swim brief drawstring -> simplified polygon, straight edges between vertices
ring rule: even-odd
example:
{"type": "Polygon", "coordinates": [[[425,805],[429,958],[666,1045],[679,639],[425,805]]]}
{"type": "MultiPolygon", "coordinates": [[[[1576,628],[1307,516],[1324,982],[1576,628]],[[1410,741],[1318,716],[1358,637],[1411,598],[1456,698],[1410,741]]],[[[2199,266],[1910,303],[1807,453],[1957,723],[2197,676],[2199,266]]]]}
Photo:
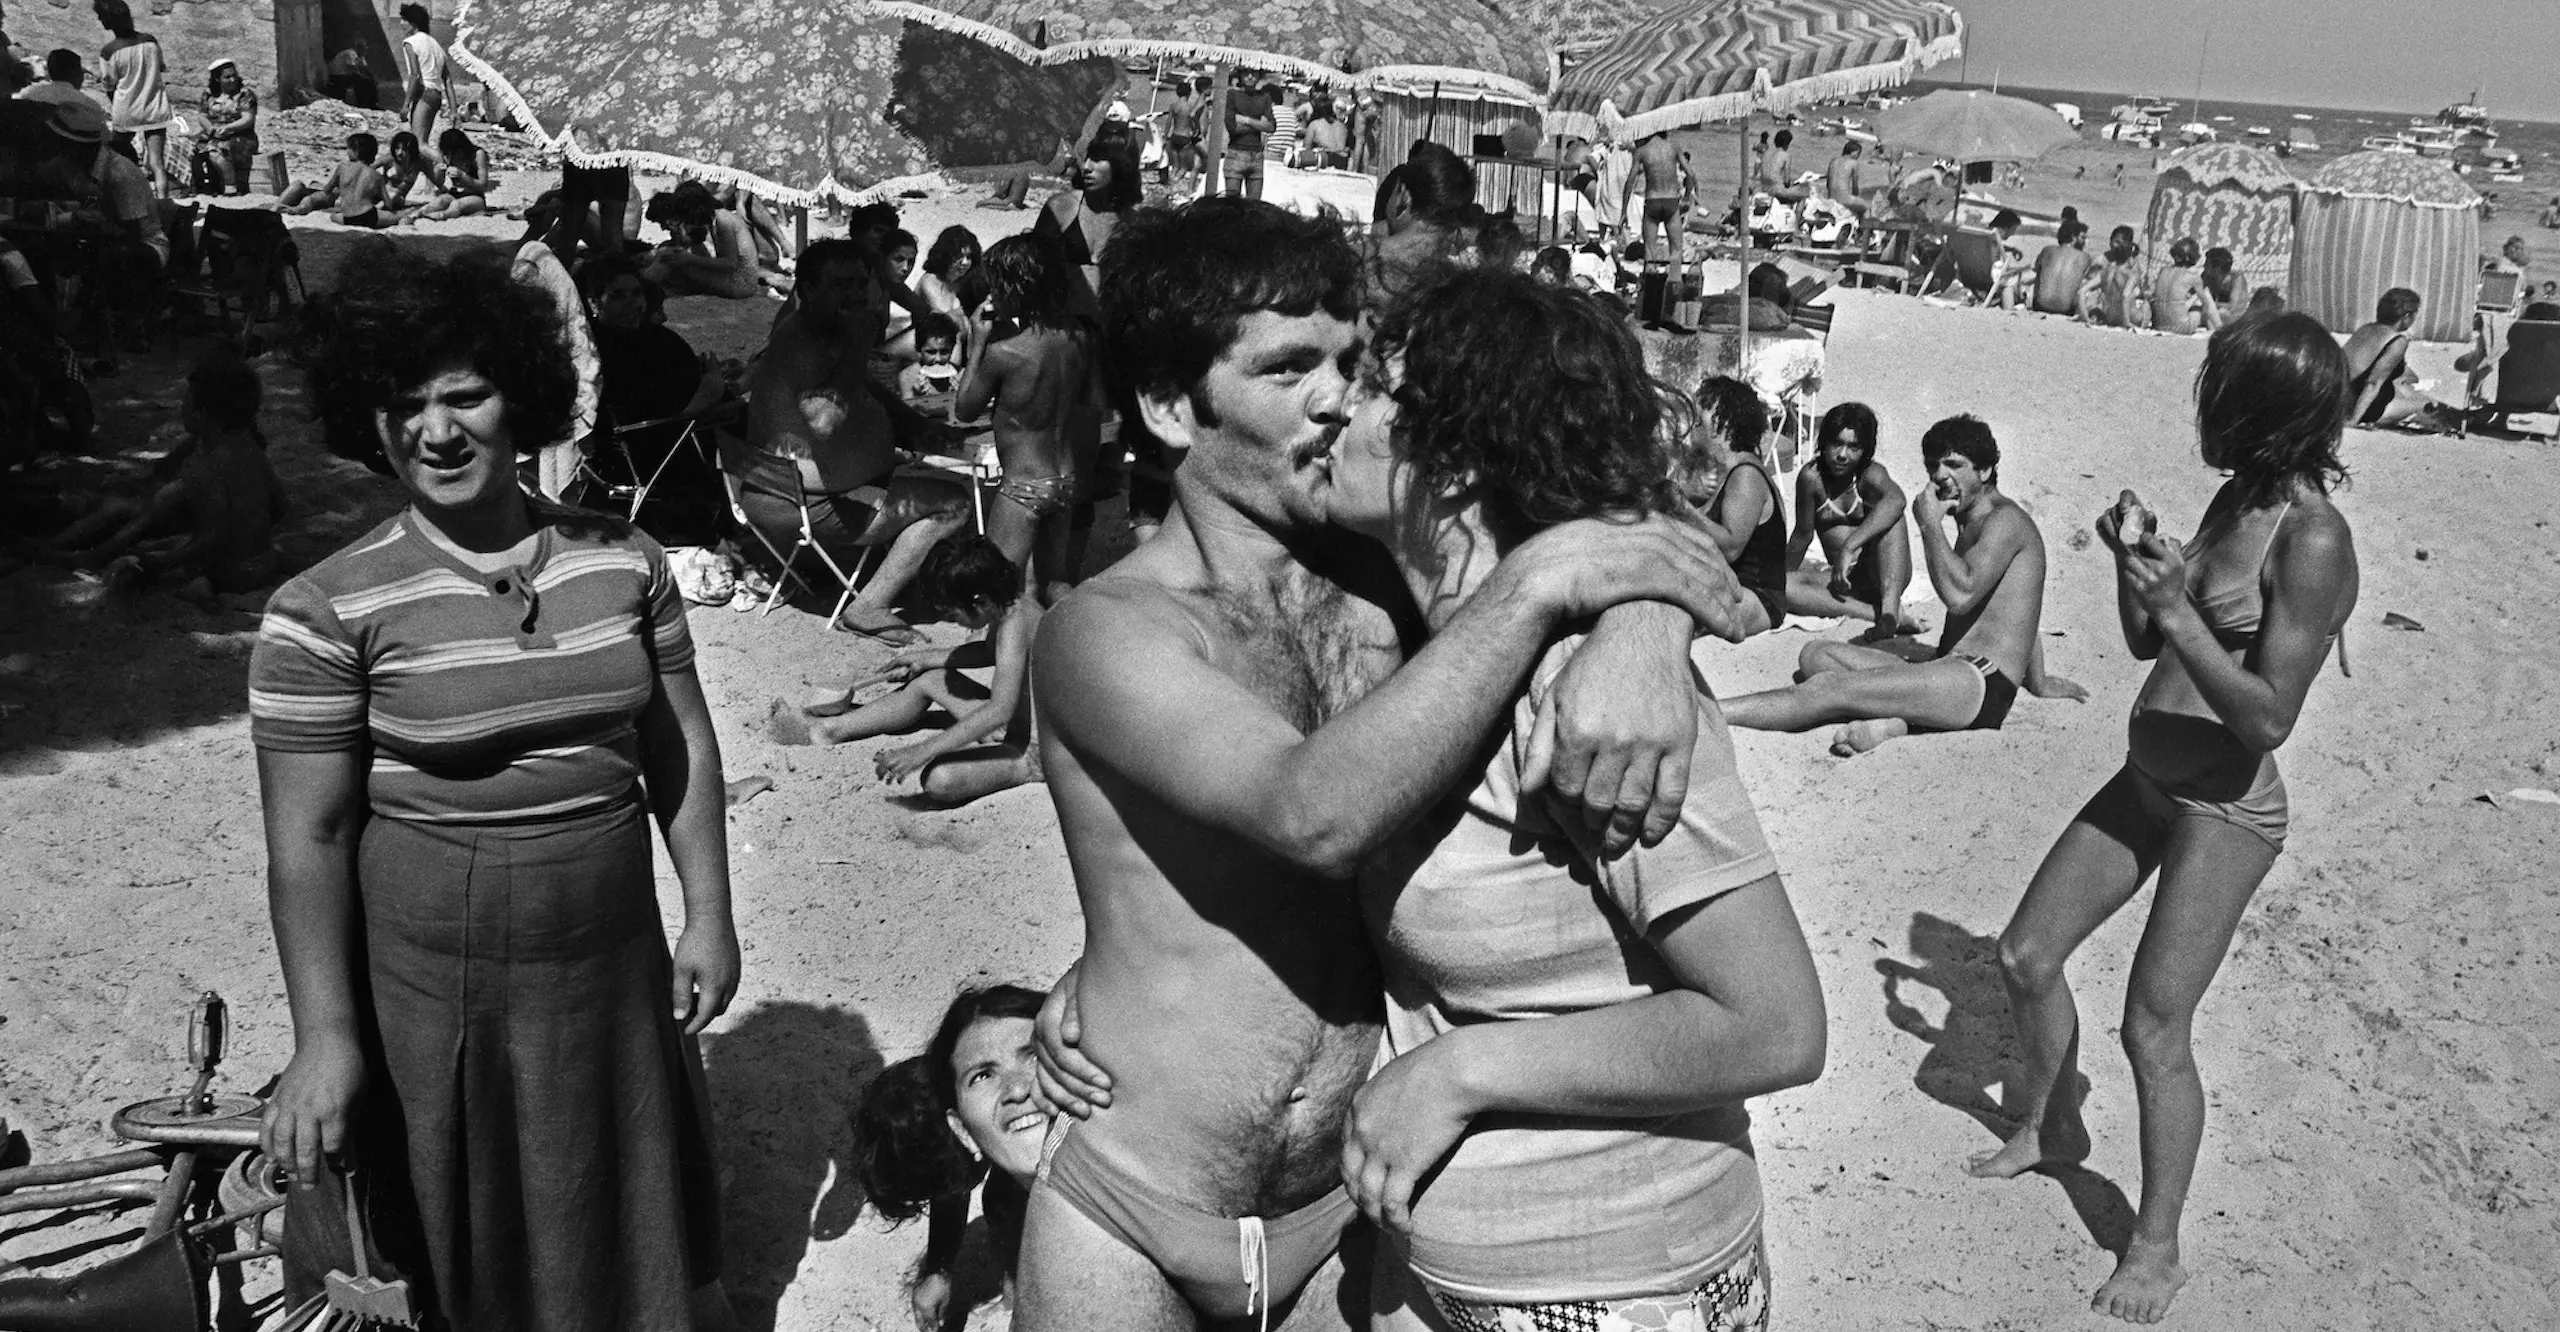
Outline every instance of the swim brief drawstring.
{"type": "Polygon", "coordinates": [[[1239,1219],[1240,1264],[1247,1293],[1247,1314],[1259,1313],[1262,1332],[1268,1332],[1270,1311],[1268,1301],[1270,1277],[1267,1239],[1263,1219],[1247,1215],[1239,1219]]]}

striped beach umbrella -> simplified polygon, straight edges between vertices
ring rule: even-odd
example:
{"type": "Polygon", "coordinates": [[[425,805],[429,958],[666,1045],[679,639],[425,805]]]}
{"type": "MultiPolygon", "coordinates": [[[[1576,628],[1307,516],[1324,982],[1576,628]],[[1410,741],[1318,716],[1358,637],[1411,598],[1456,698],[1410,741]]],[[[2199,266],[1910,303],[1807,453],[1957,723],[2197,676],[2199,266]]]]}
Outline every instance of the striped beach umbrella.
{"type": "Polygon", "coordinates": [[[2232,253],[2241,294],[2262,286],[2286,289],[2294,246],[2294,211],[2300,183],[2286,171],[2273,151],[2243,143],[2209,143],[2179,151],[2162,164],[2146,220],[2146,252],[2159,257],[2179,238],[2192,238],[2200,249],[2224,248],[2232,253]]]}
{"type": "Polygon", "coordinates": [[[738,187],[784,204],[863,203],[937,181],[945,171],[1046,160],[1079,130],[1123,76],[1110,60],[1058,61],[1005,33],[948,20],[930,24],[871,0],[463,0],[453,52],[549,148],[584,166],[626,165],[687,174],[738,187]]]}
{"type": "Polygon", "coordinates": [[[1577,63],[1561,77],[1550,99],[1549,132],[1585,135],[1604,129],[1622,141],[1902,85],[1919,70],[1961,52],[1964,23],[1954,7],[1934,0],[1722,0],[1676,8],[1634,27],[1577,63]]]}
{"type": "MultiPolygon", "coordinates": [[[[1549,65],[1540,30],[1482,0],[929,0],[929,7],[968,22],[1044,37],[1048,56],[1065,60],[1089,56],[1243,66],[1344,88],[1375,80],[1495,92],[1525,102],[1535,101],[1549,65]]],[[[911,12],[928,5],[900,5],[911,12]]]]}
{"type": "Polygon", "coordinates": [[[2429,341],[2456,341],[2467,336],[2478,283],[2481,197],[2442,164],[2409,154],[2359,152],[2332,162],[2302,184],[2290,270],[2289,303],[2341,334],[2370,321],[2382,293],[2397,286],[2416,290],[2423,304],[2414,336],[2429,341]]]}

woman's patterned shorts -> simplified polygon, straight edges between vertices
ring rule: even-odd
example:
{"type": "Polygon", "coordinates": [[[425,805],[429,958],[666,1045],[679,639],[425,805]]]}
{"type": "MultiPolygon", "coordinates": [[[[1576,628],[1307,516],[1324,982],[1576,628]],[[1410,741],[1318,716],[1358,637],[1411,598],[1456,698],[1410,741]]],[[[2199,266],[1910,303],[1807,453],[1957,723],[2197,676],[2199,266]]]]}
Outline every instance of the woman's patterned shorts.
{"type": "Polygon", "coordinates": [[[1470,1303],[1436,1292],[1433,1297],[1441,1313],[1458,1332],[1764,1332],[1769,1324],[1770,1284],[1763,1243],[1686,1295],[1645,1297],[1625,1300],[1524,1305],[1470,1303]]]}

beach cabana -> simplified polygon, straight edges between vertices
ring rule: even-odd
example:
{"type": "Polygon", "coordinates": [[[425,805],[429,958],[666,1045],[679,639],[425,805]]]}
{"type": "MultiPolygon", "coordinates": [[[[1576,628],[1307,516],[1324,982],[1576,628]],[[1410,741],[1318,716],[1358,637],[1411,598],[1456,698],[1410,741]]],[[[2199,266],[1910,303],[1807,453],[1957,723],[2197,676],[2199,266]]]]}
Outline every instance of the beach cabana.
{"type": "Polygon", "coordinates": [[[2444,165],[2405,153],[2359,152],[2332,162],[2301,185],[2289,279],[2288,303],[2341,334],[2371,320],[2381,293],[2396,286],[2416,290],[2423,303],[2414,336],[2430,341],[2455,341],[2467,337],[2477,283],[2481,197],[2444,165]]]}
{"type": "Polygon", "coordinates": [[[2233,253],[2237,300],[2263,285],[2287,289],[2294,245],[2294,213],[2300,182],[2285,171],[2273,151],[2243,143],[2212,143],[2187,149],[2170,156],[2158,175],[2147,218],[2145,248],[2149,255],[2162,256],[2178,238],[2192,238],[2200,249],[2224,248],[2233,253]]]}

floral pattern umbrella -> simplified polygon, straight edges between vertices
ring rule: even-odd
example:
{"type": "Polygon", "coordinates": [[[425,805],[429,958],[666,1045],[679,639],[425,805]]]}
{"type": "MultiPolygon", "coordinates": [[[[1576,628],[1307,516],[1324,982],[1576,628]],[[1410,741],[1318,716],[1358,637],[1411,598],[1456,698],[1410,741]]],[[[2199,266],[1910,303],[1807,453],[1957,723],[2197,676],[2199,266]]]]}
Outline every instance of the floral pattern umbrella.
{"type": "Polygon", "coordinates": [[[574,4],[513,0],[464,0],[454,54],[551,148],[582,165],[628,165],[692,174],[789,204],[862,203],[936,181],[944,170],[1046,160],[1123,77],[1109,60],[1056,60],[1003,33],[951,22],[928,24],[872,0],[796,3],[769,0],[587,0],[574,4]]]}
{"type": "Polygon", "coordinates": [[[1719,3],[1682,6],[1628,30],[1561,76],[1550,101],[1549,131],[1590,136],[1603,128],[1626,140],[1905,84],[1918,70],[1961,52],[1964,23],[1955,9],[1935,0],[1723,0],[1719,3]]]}
{"type": "Polygon", "coordinates": [[[1374,80],[1488,90],[1532,102],[1547,76],[1548,53],[1539,29],[1480,0],[933,0],[935,8],[976,24],[1024,34],[1045,30],[1049,58],[1094,56],[1239,64],[1345,88],[1374,80]]]}

